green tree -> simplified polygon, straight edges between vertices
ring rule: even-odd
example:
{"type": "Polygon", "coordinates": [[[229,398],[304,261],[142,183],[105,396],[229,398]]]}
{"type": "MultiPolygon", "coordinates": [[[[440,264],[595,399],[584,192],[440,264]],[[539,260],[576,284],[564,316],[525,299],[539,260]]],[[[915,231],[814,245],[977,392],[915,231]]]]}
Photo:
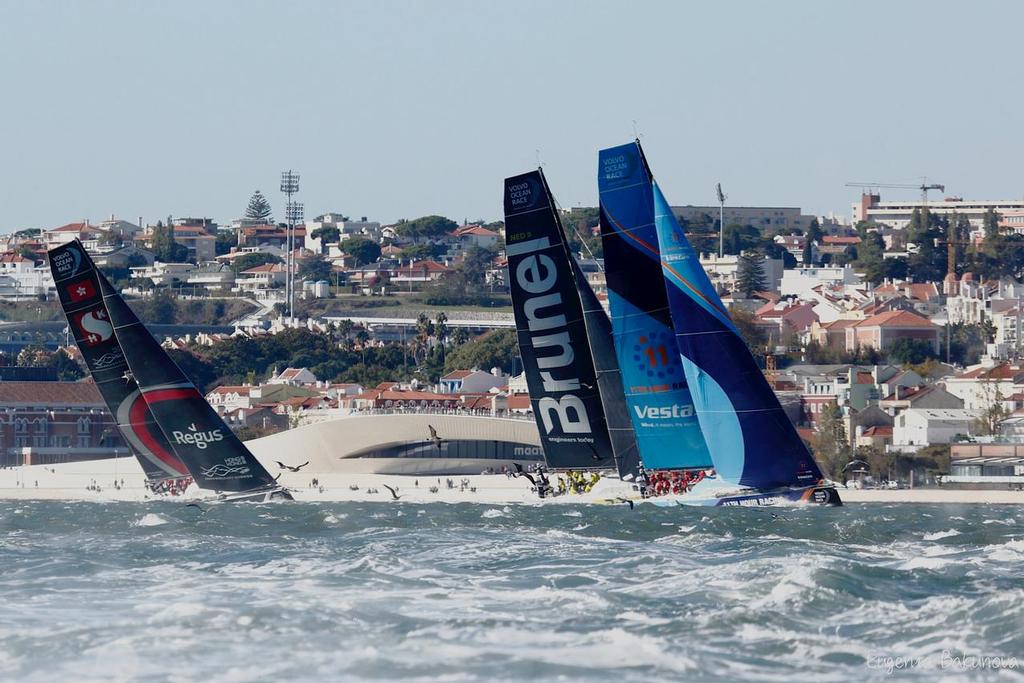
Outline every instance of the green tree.
{"type": "Polygon", "coordinates": [[[322,253],[326,245],[330,243],[336,243],[340,241],[340,231],[337,227],[324,225],[313,230],[310,234],[312,238],[320,240],[321,248],[322,253]]]}
{"type": "Polygon", "coordinates": [[[515,331],[510,329],[501,329],[488,332],[474,340],[469,341],[454,349],[446,356],[445,371],[449,372],[454,370],[475,368],[486,369],[498,367],[507,372],[512,372],[513,366],[522,367],[518,360],[518,348],[515,331]]]}
{"type": "Polygon", "coordinates": [[[738,290],[743,293],[746,298],[750,298],[755,292],[767,290],[763,261],[760,255],[750,252],[746,252],[741,257],[738,265],[737,284],[738,290]]]}
{"type": "Polygon", "coordinates": [[[753,315],[740,307],[736,306],[732,306],[729,310],[730,318],[744,340],[748,348],[751,352],[756,357],[764,352],[767,341],[764,332],[756,323],[753,315]]]}
{"type": "Polygon", "coordinates": [[[841,410],[834,401],[824,406],[819,416],[815,438],[816,454],[820,463],[831,478],[841,478],[845,466],[850,460],[850,445],[848,440],[841,410]]]}
{"type": "Polygon", "coordinates": [[[888,357],[891,362],[903,365],[909,365],[923,363],[926,359],[936,357],[933,345],[928,341],[916,339],[901,338],[892,343],[888,350],[888,357]]]}
{"type": "Polygon", "coordinates": [[[325,280],[330,282],[333,275],[333,266],[322,255],[313,255],[302,259],[298,263],[298,279],[314,282],[325,280]]]}
{"type": "Polygon", "coordinates": [[[174,324],[177,320],[177,308],[175,298],[165,289],[157,289],[148,298],[132,300],[128,303],[142,322],[153,324],[174,324]]]}
{"type": "Polygon", "coordinates": [[[215,255],[221,255],[230,253],[231,249],[238,246],[237,235],[234,230],[219,230],[216,235],[215,242],[215,255]]]}
{"type": "Polygon", "coordinates": [[[757,248],[761,238],[761,234],[759,230],[753,226],[747,225],[730,224],[725,227],[724,242],[724,253],[739,255],[744,251],[757,248]]]}
{"type": "Polygon", "coordinates": [[[353,237],[344,241],[342,245],[344,252],[355,258],[358,265],[367,265],[375,262],[381,257],[381,248],[379,244],[371,239],[359,237],[353,237]]]}
{"type": "Polygon", "coordinates": [[[52,355],[51,362],[51,366],[56,370],[59,381],[76,381],[84,376],[84,372],[79,363],[72,359],[64,349],[59,349],[52,355]]]}
{"type": "Polygon", "coordinates": [[[253,252],[244,254],[234,259],[231,264],[231,269],[237,274],[252,268],[269,263],[283,263],[282,259],[272,254],[264,252],[253,252]]]}
{"type": "Polygon", "coordinates": [[[822,239],[822,231],[817,220],[813,218],[805,235],[805,243],[802,257],[803,265],[808,266],[813,265],[813,252],[815,243],[820,243],[822,239]]]}
{"type": "Polygon", "coordinates": [[[472,246],[466,252],[460,265],[460,269],[467,283],[473,286],[483,287],[486,273],[496,254],[491,250],[477,246],[472,246]]]}
{"type": "Polygon", "coordinates": [[[152,230],[151,241],[152,248],[156,260],[166,263],[182,263],[188,260],[188,248],[174,240],[174,227],[170,225],[164,225],[159,222],[152,230]]]}
{"type": "Polygon", "coordinates": [[[251,197],[245,210],[244,219],[252,221],[258,221],[268,224],[272,224],[273,222],[271,206],[258,188],[251,197]]]}
{"type": "Polygon", "coordinates": [[[917,250],[912,252],[908,263],[909,273],[917,282],[942,281],[946,270],[946,252],[936,244],[944,238],[948,229],[948,220],[927,210],[914,209],[906,231],[908,244],[914,244],[917,250]]]}
{"type": "Polygon", "coordinates": [[[456,222],[440,215],[428,215],[409,221],[399,222],[396,226],[396,231],[400,236],[411,239],[432,238],[439,238],[455,230],[459,226],[456,222]]]}

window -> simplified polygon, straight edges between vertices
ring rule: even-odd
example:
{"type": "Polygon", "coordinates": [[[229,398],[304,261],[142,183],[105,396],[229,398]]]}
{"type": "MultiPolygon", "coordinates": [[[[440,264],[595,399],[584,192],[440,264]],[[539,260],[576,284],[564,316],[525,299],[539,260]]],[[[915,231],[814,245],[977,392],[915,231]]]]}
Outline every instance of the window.
{"type": "Polygon", "coordinates": [[[47,429],[47,423],[45,418],[38,418],[36,421],[35,433],[46,433],[47,429]]]}
{"type": "Polygon", "coordinates": [[[77,448],[90,448],[90,436],[77,436],[77,448]]]}
{"type": "Polygon", "coordinates": [[[87,417],[82,417],[77,420],[77,434],[89,434],[91,425],[91,420],[87,417]]]}

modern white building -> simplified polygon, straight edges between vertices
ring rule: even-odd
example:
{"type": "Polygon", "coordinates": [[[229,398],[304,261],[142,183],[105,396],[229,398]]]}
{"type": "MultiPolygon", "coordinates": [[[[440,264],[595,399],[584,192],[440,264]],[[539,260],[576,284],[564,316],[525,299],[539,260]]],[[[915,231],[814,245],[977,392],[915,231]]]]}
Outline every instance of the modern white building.
{"type": "Polygon", "coordinates": [[[895,416],[893,430],[893,449],[905,451],[929,445],[950,443],[958,436],[970,435],[972,422],[979,417],[979,411],[964,409],[944,409],[910,408],[904,410],[895,416]],[[915,447],[910,449],[904,447],[915,447]]]}
{"type": "Polygon", "coordinates": [[[880,195],[867,193],[862,196],[861,200],[852,204],[854,221],[870,221],[899,229],[907,228],[914,211],[927,207],[928,211],[936,215],[949,216],[955,213],[969,221],[973,229],[978,230],[982,228],[984,214],[990,209],[1009,216],[1024,216],[1024,199],[988,200],[965,200],[958,198],[949,198],[944,200],[920,201],[880,201],[880,195]]]}
{"type": "Polygon", "coordinates": [[[814,290],[819,287],[825,285],[833,289],[838,286],[844,287],[849,286],[858,287],[862,286],[862,279],[849,265],[843,266],[801,267],[783,271],[780,282],[780,293],[784,296],[796,296],[803,300],[816,300],[820,298],[814,290]]]}
{"type": "MultiPolygon", "coordinates": [[[[739,272],[740,257],[736,255],[724,255],[720,257],[716,254],[703,254],[699,257],[699,261],[715,287],[721,291],[735,291],[739,272]]],[[[784,265],[781,259],[762,258],[762,262],[768,291],[779,292],[781,283],[784,276],[784,265]]]]}

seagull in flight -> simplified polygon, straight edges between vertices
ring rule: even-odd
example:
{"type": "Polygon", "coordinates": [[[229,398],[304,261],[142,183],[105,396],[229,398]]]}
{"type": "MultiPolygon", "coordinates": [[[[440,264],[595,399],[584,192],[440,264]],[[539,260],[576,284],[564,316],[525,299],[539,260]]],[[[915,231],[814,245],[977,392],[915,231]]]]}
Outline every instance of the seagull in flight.
{"type": "Polygon", "coordinates": [[[521,476],[526,478],[530,481],[532,485],[536,486],[536,480],[528,473],[524,471],[521,465],[517,462],[512,462],[517,471],[514,476],[518,477],[521,476]]]}
{"type": "Polygon", "coordinates": [[[394,500],[399,500],[401,496],[397,493],[396,489],[395,489],[390,486],[386,484],[382,484],[385,488],[389,490],[394,500]]]}
{"type": "Polygon", "coordinates": [[[287,470],[293,472],[299,472],[301,469],[309,464],[309,461],[297,466],[290,466],[283,463],[279,461],[275,461],[279,466],[283,470],[287,470]]]}
{"type": "Polygon", "coordinates": [[[434,442],[435,445],[440,452],[441,449],[441,444],[447,441],[438,436],[436,429],[433,426],[428,424],[429,431],[430,435],[430,440],[434,442]]]}

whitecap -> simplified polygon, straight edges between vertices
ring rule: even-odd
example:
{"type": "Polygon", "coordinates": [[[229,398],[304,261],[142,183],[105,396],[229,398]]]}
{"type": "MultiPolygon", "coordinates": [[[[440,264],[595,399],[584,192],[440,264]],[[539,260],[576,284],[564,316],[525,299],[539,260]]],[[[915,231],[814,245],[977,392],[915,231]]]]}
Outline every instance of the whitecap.
{"type": "Polygon", "coordinates": [[[146,513],[144,516],[132,523],[132,526],[141,527],[147,527],[158,526],[168,524],[170,520],[156,513],[146,513]]]}
{"type": "Polygon", "coordinates": [[[575,510],[570,510],[562,514],[567,517],[582,517],[582,512],[575,510]]]}
{"type": "Polygon", "coordinates": [[[923,540],[930,541],[939,540],[945,538],[961,535],[959,531],[953,529],[949,529],[944,531],[930,533],[923,535],[923,540]]]}
{"type": "Polygon", "coordinates": [[[946,559],[939,557],[914,557],[900,565],[899,569],[907,570],[922,569],[939,569],[952,563],[952,560],[946,559]]]}
{"type": "Polygon", "coordinates": [[[492,508],[484,511],[481,515],[482,518],[489,519],[502,517],[505,515],[505,511],[492,508]]]}

